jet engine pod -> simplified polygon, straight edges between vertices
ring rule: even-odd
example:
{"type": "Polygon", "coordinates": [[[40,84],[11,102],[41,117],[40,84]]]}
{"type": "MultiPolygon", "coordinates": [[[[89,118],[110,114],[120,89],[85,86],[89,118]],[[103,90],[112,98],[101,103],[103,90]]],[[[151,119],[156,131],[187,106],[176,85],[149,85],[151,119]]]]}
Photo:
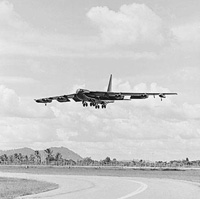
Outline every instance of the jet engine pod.
{"type": "Polygon", "coordinates": [[[114,96],[115,100],[123,100],[124,98],[124,96],[120,94],[118,94],[114,96]]]}
{"type": "Polygon", "coordinates": [[[145,99],[149,97],[147,94],[143,94],[142,97],[142,99],[145,99]]]}
{"type": "Polygon", "coordinates": [[[140,95],[133,95],[129,98],[132,99],[145,99],[149,97],[147,94],[142,94],[140,95]]]}
{"type": "Polygon", "coordinates": [[[44,98],[42,99],[34,100],[38,103],[46,103],[44,104],[48,103],[51,103],[52,101],[52,99],[48,98],[44,98]]]}
{"type": "Polygon", "coordinates": [[[166,95],[161,93],[160,95],[159,93],[159,97],[162,98],[166,98],[166,95]]]}
{"type": "Polygon", "coordinates": [[[160,94],[159,95],[160,99],[161,97],[161,102],[163,98],[166,98],[166,95],[162,93],[160,94]]]}
{"type": "Polygon", "coordinates": [[[63,102],[70,102],[70,101],[67,96],[61,96],[63,97],[59,97],[58,96],[57,101],[62,103],[63,102]]]}

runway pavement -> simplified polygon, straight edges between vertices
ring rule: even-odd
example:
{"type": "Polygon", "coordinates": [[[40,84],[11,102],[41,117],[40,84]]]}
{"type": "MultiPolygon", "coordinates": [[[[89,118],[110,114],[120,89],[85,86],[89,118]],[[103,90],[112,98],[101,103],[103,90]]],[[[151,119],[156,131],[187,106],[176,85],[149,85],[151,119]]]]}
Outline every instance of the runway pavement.
{"type": "Polygon", "coordinates": [[[18,199],[25,199],[36,198],[51,199],[49,198],[58,199],[150,199],[148,198],[155,199],[189,199],[187,198],[194,199],[200,198],[200,188],[198,184],[182,181],[163,179],[139,178],[119,177],[91,176],[82,176],[60,175],[39,175],[23,173],[0,173],[0,177],[11,177],[37,180],[51,182],[59,184],[59,188],[48,192],[27,196],[22,197],[18,197],[18,199]]]}

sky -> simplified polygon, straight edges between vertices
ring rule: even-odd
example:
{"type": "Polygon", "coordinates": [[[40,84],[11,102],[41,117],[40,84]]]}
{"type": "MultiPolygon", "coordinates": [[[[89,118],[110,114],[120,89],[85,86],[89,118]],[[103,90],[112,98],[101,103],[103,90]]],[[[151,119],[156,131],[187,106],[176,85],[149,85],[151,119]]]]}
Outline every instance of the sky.
{"type": "Polygon", "coordinates": [[[74,151],[84,157],[90,157],[97,160],[104,159],[108,156],[120,160],[144,159],[149,160],[164,160],[183,159],[187,157],[192,160],[200,159],[200,86],[200,0],[173,0],[117,0],[113,1],[101,0],[42,0],[38,1],[32,0],[0,0],[0,150],[4,150],[23,147],[30,147],[36,150],[56,146],[64,146],[74,151]],[[79,88],[86,88],[92,90],[106,90],[110,74],[113,74],[113,91],[142,92],[177,92],[178,96],[170,96],[162,101],[158,98],[150,97],[144,100],[135,100],[118,102],[108,105],[106,109],[97,110],[92,107],[84,108],[80,102],[62,103],[54,102],[46,106],[36,103],[33,99],[74,93],[79,88]]]}

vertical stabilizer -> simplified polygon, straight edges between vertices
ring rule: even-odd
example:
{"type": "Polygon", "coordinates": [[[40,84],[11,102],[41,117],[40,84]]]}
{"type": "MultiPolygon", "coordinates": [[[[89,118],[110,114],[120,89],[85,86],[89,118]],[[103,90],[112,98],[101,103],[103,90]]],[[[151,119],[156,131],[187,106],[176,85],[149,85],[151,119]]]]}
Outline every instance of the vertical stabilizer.
{"type": "Polygon", "coordinates": [[[108,85],[107,92],[111,92],[112,90],[112,73],[110,76],[109,84],[108,85]]]}

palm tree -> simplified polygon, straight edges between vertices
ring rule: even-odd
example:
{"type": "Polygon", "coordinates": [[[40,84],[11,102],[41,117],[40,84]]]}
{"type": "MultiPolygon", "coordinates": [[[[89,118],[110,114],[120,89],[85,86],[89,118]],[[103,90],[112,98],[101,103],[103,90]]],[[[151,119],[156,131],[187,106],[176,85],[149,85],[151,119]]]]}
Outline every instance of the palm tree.
{"type": "Polygon", "coordinates": [[[21,164],[23,160],[23,157],[21,153],[19,153],[18,156],[19,163],[21,164]]]}
{"type": "Polygon", "coordinates": [[[34,164],[35,160],[35,155],[34,154],[30,154],[29,158],[29,162],[34,164]]]}
{"type": "Polygon", "coordinates": [[[15,164],[19,162],[19,157],[18,153],[15,153],[14,156],[14,160],[15,164]]]}
{"type": "Polygon", "coordinates": [[[4,161],[3,156],[4,155],[0,156],[0,163],[1,165],[4,161]]]}
{"type": "Polygon", "coordinates": [[[8,156],[5,154],[3,154],[0,158],[3,163],[6,164],[8,163],[8,156]]]}
{"type": "Polygon", "coordinates": [[[27,154],[26,156],[25,154],[24,159],[25,164],[28,164],[28,159],[29,161],[27,154]]]}
{"type": "Polygon", "coordinates": [[[53,160],[53,152],[50,148],[46,148],[48,149],[44,150],[47,155],[46,159],[46,163],[49,164],[50,161],[53,160]]]}
{"type": "Polygon", "coordinates": [[[37,164],[41,164],[41,156],[39,151],[37,149],[35,152],[35,155],[37,159],[37,164]]]}
{"type": "Polygon", "coordinates": [[[92,157],[87,157],[82,160],[82,164],[85,166],[92,165],[94,162],[95,161],[90,158],[92,157]]]}
{"type": "Polygon", "coordinates": [[[10,155],[9,158],[9,162],[12,164],[14,161],[14,155],[10,155]]]}
{"type": "Polygon", "coordinates": [[[62,160],[62,156],[61,153],[58,152],[55,156],[55,160],[58,166],[58,162],[62,160]]]}

